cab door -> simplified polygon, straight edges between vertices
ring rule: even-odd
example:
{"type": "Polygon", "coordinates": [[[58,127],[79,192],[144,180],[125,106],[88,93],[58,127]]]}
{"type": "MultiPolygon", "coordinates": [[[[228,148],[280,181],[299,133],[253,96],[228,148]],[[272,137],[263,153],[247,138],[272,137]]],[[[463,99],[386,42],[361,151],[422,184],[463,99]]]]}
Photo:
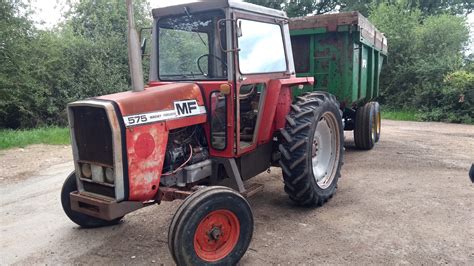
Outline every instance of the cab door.
{"type": "Polygon", "coordinates": [[[235,13],[236,29],[234,44],[237,49],[234,62],[236,71],[235,92],[235,151],[237,156],[254,150],[258,144],[258,132],[264,127],[272,127],[272,118],[264,117],[264,110],[267,103],[268,94],[279,94],[279,88],[273,88],[271,81],[276,79],[287,78],[291,75],[288,70],[288,62],[284,43],[283,26],[285,22],[283,19],[279,20],[272,17],[258,16],[248,13],[235,13]]]}

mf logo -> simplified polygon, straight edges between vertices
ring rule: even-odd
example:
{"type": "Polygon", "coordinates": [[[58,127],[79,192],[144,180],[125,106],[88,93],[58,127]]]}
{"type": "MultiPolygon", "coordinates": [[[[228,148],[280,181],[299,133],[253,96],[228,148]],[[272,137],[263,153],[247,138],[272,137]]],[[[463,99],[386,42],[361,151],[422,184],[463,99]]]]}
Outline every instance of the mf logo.
{"type": "Polygon", "coordinates": [[[194,115],[198,115],[200,114],[199,107],[196,100],[187,100],[185,101],[180,101],[174,102],[175,110],[177,117],[181,117],[194,115]]]}

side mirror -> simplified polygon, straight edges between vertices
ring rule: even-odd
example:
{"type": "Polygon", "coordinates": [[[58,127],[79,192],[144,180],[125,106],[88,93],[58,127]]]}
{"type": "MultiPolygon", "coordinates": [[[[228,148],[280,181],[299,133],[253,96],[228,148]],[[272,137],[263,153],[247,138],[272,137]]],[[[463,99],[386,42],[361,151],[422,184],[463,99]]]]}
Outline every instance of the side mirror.
{"type": "Polygon", "coordinates": [[[238,24],[236,28],[236,31],[237,37],[242,37],[242,26],[241,28],[242,24],[242,21],[240,20],[239,19],[238,24]]]}
{"type": "Polygon", "coordinates": [[[143,38],[142,40],[141,47],[141,52],[142,58],[145,54],[147,42],[147,38],[143,38]]]}
{"type": "Polygon", "coordinates": [[[141,28],[139,32],[139,37],[141,40],[141,51],[142,59],[145,56],[147,56],[146,51],[147,41],[147,37],[143,35],[145,34],[143,32],[147,30],[151,30],[148,32],[144,32],[147,34],[151,34],[152,27],[147,27],[145,28],[141,28]]]}

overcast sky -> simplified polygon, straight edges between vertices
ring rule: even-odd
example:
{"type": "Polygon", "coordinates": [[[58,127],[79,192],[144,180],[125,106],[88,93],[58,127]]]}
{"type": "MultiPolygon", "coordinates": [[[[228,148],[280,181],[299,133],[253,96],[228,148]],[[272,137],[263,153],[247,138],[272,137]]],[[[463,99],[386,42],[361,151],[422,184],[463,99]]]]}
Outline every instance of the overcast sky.
{"type": "MultiPolygon", "coordinates": [[[[62,14],[65,10],[64,4],[65,0],[32,0],[32,5],[36,12],[35,21],[44,23],[41,27],[48,28],[53,26],[62,20],[62,14]]],[[[192,0],[149,0],[151,7],[153,8],[187,2],[194,1],[192,0]]],[[[468,19],[470,26],[471,35],[470,50],[474,52],[474,12],[468,16],[468,19]]]]}

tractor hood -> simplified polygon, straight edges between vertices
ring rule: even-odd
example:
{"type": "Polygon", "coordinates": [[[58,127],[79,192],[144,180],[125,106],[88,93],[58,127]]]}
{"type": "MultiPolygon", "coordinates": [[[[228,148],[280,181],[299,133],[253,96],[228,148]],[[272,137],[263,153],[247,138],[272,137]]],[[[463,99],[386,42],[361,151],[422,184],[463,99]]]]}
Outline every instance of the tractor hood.
{"type": "Polygon", "coordinates": [[[170,84],[146,88],[144,91],[138,92],[129,91],[97,97],[96,99],[113,101],[117,104],[121,112],[124,117],[128,116],[167,110],[171,110],[175,109],[175,103],[185,101],[196,101],[198,106],[204,106],[203,98],[198,85],[191,83],[173,83],[175,84],[170,84]]]}

